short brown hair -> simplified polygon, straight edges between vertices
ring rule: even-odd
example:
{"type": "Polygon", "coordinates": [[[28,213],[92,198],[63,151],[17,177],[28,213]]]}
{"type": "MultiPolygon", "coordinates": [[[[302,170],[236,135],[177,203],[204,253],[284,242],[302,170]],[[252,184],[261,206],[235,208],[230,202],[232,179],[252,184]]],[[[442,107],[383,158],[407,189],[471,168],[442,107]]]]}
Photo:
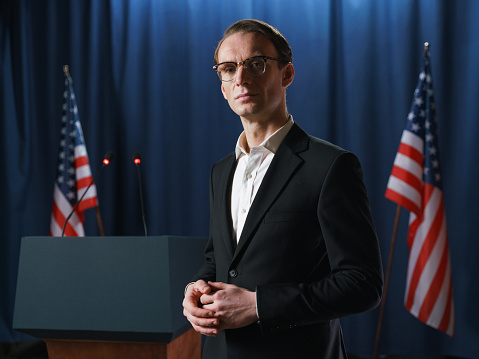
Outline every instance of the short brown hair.
{"type": "Polygon", "coordinates": [[[284,63],[292,62],[293,58],[291,48],[285,37],[274,27],[264,22],[253,19],[244,19],[246,20],[241,20],[233,24],[225,30],[223,37],[218,44],[214,56],[214,63],[218,65],[218,53],[221,45],[226,38],[236,33],[260,33],[269,39],[273,44],[277,51],[279,60],[284,63]]]}

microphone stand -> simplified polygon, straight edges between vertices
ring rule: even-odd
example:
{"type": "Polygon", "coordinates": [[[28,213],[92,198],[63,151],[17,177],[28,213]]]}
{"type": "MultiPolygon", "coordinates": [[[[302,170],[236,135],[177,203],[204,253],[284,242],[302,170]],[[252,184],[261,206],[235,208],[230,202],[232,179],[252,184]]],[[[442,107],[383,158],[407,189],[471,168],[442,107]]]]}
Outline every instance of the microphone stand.
{"type": "MultiPolygon", "coordinates": [[[[64,237],[64,233],[68,222],[71,217],[90,188],[104,167],[106,167],[109,163],[113,157],[113,153],[112,152],[108,152],[105,156],[103,162],[103,163],[96,175],[95,175],[85,191],[84,192],[73,208],[70,213],[67,217],[64,223],[62,230],[61,237],[64,237]]],[[[97,219],[99,215],[99,211],[97,211],[97,219]]],[[[103,229],[101,225],[101,230],[103,229]]]]}
{"type": "Polygon", "coordinates": [[[135,152],[133,155],[134,162],[136,166],[137,170],[138,183],[141,209],[143,225],[145,234],[145,237],[148,236],[147,231],[146,220],[145,216],[144,205],[142,189],[141,178],[140,171],[140,167],[139,165],[141,161],[141,157],[139,153],[140,152],[135,152]]]}

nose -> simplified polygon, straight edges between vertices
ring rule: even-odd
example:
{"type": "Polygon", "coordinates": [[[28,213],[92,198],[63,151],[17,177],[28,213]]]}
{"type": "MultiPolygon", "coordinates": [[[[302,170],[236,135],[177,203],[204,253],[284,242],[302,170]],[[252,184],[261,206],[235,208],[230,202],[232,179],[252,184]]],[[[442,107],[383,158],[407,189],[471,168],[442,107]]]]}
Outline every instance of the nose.
{"type": "Polygon", "coordinates": [[[241,64],[237,66],[235,77],[235,81],[236,85],[241,85],[245,83],[247,81],[248,71],[245,70],[244,64],[241,64]]]}

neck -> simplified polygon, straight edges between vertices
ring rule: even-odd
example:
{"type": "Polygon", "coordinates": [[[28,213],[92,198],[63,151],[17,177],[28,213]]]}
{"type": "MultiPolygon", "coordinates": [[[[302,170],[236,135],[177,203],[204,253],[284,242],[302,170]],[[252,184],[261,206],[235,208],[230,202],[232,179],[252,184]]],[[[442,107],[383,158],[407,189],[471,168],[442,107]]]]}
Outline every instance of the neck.
{"type": "Polygon", "coordinates": [[[265,120],[259,121],[250,120],[245,118],[241,118],[246,138],[247,146],[245,149],[248,153],[250,148],[260,145],[267,138],[283,126],[285,125],[289,118],[289,115],[286,111],[283,115],[279,116],[275,116],[265,120]]]}

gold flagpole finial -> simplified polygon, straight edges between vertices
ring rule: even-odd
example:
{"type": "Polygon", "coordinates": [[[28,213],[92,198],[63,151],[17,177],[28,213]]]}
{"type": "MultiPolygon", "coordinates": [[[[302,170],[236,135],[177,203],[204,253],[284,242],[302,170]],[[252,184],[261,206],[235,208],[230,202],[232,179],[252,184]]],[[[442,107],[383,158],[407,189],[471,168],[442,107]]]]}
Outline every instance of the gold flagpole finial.
{"type": "Polygon", "coordinates": [[[425,42],[424,45],[424,52],[427,53],[429,52],[429,46],[430,46],[429,42],[425,42]]]}
{"type": "Polygon", "coordinates": [[[64,73],[66,77],[69,77],[70,76],[69,71],[69,67],[68,65],[64,65],[63,68],[64,73]]]}

